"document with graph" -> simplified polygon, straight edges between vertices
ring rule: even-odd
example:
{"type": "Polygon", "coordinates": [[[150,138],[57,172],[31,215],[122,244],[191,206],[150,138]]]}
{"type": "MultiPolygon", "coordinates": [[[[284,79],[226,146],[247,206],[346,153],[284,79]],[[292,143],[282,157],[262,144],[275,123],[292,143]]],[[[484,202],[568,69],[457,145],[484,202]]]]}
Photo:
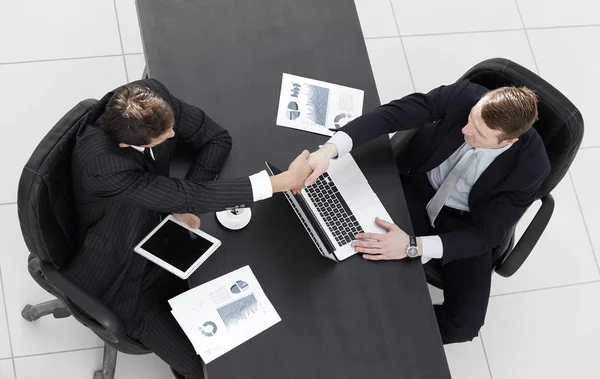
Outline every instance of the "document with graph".
{"type": "Polygon", "coordinates": [[[281,321],[280,317],[268,299],[249,266],[246,266],[190,290],[168,301],[173,315],[190,340],[196,351],[206,364],[219,357],[281,321]]]}
{"type": "Polygon", "coordinates": [[[301,77],[283,73],[282,82],[276,124],[280,126],[288,127],[330,136],[335,132],[328,129],[338,129],[362,114],[364,91],[357,89],[301,77]]]}

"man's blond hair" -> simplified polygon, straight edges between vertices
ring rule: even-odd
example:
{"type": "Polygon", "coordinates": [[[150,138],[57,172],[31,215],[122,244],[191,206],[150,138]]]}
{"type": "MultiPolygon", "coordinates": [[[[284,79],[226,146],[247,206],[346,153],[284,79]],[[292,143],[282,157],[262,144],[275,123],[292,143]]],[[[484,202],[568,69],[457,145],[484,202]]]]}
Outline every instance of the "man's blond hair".
{"type": "Polygon", "coordinates": [[[538,112],[537,105],[538,99],[536,94],[531,90],[526,87],[512,87],[508,86],[495,89],[486,93],[484,99],[481,110],[482,119],[489,128],[504,132],[499,142],[510,139],[517,138],[526,132],[535,122],[538,118],[538,112]]]}

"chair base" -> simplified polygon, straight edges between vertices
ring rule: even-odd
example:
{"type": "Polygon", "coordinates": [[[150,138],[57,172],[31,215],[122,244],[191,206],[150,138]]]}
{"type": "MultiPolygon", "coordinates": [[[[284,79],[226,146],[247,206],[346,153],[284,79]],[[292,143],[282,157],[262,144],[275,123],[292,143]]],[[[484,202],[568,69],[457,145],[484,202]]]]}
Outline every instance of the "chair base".
{"type": "Polygon", "coordinates": [[[69,312],[62,302],[58,298],[53,300],[49,301],[35,305],[27,304],[23,309],[21,313],[22,317],[29,322],[33,322],[46,315],[53,314],[54,318],[63,318],[71,316],[69,312]]]}
{"type": "MultiPolygon", "coordinates": [[[[56,318],[65,318],[71,315],[62,301],[58,299],[53,300],[35,305],[27,304],[21,312],[22,317],[29,322],[33,322],[44,316],[52,314],[56,318]]],[[[103,364],[102,369],[95,372],[94,373],[93,379],[114,379],[116,369],[117,351],[115,348],[106,343],[105,343],[104,347],[103,364]]]]}
{"type": "Polygon", "coordinates": [[[114,379],[116,369],[117,355],[117,350],[111,346],[105,343],[104,347],[103,364],[102,369],[95,372],[93,379],[114,379]]]}

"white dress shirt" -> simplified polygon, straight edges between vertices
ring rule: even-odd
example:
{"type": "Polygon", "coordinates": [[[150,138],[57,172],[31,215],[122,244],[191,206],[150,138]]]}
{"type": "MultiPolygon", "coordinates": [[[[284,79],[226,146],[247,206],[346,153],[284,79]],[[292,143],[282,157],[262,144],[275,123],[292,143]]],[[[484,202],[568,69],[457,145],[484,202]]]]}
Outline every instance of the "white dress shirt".
{"type": "MultiPolygon", "coordinates": [[[[437,191],[448,175],[460,160],[469,150],[473,149],[476,156],[475,160],[469,167],[466,173],[459,180],[444,205],[458,210],[469,211],[468,200],[471,188],[488,166],[501,154],[510,148],[512,144],[496,149],[490,149],[474,148],[469,146],[466,142],[441,164],[427,173],[427,176],[432,187],[437,191]]],[[[427,263],[430,259],[440,259],[443,255],[443,246],[440,236],[421,236],[422,248],[422,255],[421,260],[423,264],[427,263]]],[[[338,153],[338,158],[352,151],[353,141],[345,132],[338,132],[326,142],[336,145],[338,153]]]]}
{"type": "MultiPolygon", "coordinates": [[[[249,177],[253,193],[253,201],[255,202],[272,197],[273,191],[271,183],[270,178],[266,170],[264,170],[250,176],[249,177]]],[[[142,153],[144,153],[145,149],[144,147],[130,145],[129,146],[142,153]]],[[[155,159],[152,148],[149,148],[152,159],[155,159]]]]}

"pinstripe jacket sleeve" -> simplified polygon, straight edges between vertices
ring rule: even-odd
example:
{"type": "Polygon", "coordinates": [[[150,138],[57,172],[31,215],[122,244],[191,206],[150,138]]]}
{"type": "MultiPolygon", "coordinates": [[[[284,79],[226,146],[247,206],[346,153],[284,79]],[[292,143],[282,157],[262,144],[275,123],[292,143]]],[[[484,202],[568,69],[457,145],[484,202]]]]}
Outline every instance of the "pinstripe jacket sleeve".
{"type": "Polygon", "coordinates": [[[129,205],[133,205],[166,213],[204,213],[223,210],[228,207],[247,205],[253,203],[253,193],[250,181],[248,177],[226,180],[205,182],[201,183],[176,179],[148,172],[131,160],[117,155],[103,155],[95,158],[87,164],[81,182],[85,190],[92,195],[105,199],[129,205]]]}
{"type": "Polygon", "coordinates": [[[160,95],[174,110],[176,141],[189,145],[196,153],[195,161],[187,173],[186,179],[198,182],[213,180],[217,177],[225,162],[232,147],[232,140],[228,132],[214,121],[199,108],[188,104],[173,96],[163,84],[155,79],[147,79],[139,82],[160,95]]]}

